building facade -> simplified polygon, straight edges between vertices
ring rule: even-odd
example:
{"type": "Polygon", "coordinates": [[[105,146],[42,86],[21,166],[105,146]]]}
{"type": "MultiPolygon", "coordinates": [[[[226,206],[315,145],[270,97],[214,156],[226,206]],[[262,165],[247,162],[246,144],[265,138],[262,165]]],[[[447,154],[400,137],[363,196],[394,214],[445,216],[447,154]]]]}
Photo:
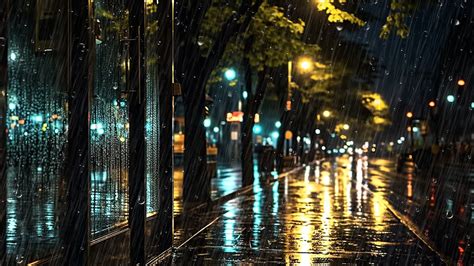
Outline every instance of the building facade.
{"type": "Polygon", "coordinates": [[[139,264],[171,247],[172,229],[172,72],[172,2],[143,1],[81,0],[60,1],[50,0],[1,1],[0,8],[0,76],[1,150],[0,203],[0,264],[24,264],[34,262],[54,262],[81,264],[92,264],[96,261],[115,264],[139,264]]]}

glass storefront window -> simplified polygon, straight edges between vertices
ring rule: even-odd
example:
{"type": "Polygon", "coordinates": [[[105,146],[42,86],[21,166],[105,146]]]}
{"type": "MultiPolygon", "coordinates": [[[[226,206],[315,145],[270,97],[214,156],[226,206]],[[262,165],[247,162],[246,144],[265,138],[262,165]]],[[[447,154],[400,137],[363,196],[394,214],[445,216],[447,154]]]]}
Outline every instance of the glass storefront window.
{"type": "Polygon", "coordinates": [[[105,233],[113,228],[127,223],[128,213],[128,197],[129,135],[127,79],[129,70],[128,51],[128,13],[125,8],[125,1],[98,0],[94,2],[94,10],[96,35],[94,77],[94,91],[92,97],[90,136],[91,184],[91,233],[95,236],[105,233]]]}
{"type": "Polygon", "coordinates": [[[152,1],[146,1],[146,18],[145,22],[146,54],[147,69],[146,78],[146,123],[145,127],[146,151],[146,164],[147,216],[152,215],[158,211],[158,193],[159,163],[159,105],[158,101],[159,97],[158,92],[158,66],[157,62],[158,58],[158,38],[157,33],[158,29],[157,12],[157,4],[152,1]]]}
{"type": "Polygon", "coordinates": [[[60,181],[62,177],[67,139],[68,116],[67,111],[67,88],[65,80],[66,72],[64,43],[65,20],[61,5],[58,1],[36,1],[18,0],[10,2],[11,13],[8,19],[8,70],[7,115],[6,126],[8,131],[7,146],[7,253],[18,263],[42,257],[53,249],[58,242],[60,199],[60,181]]]}

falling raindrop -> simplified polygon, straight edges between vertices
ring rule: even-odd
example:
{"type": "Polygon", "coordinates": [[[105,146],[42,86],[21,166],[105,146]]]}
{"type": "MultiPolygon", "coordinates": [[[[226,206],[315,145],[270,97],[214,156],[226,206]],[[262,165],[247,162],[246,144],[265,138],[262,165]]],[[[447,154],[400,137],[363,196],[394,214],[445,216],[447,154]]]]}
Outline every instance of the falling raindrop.
{"type": "Polygon", "coordinates": [[[138,204],[140,205],[144,205],[146,201],[145,198],[146,197],[141,197],[140,199],[139,197],[138,204]]]}
{"type": "Polygon", "coordinates": [[[445,213],[447,219],[452,219],[454,216],[453,212],[449,210],[445,213]]]}
{"type": "Polygon", "coordinates": [[[21,189],[17,189],[15,193],[15,194],[17,198],[17,199],[21,199],[23,196],[22,191],[21,193],[21,189]]]}
{"type": "Polygon", "coordinates": [[[24,263],[24,256],[20,255],[17,255],[15,259],[17,264],[21,265],[22,264],[24,263]]]}

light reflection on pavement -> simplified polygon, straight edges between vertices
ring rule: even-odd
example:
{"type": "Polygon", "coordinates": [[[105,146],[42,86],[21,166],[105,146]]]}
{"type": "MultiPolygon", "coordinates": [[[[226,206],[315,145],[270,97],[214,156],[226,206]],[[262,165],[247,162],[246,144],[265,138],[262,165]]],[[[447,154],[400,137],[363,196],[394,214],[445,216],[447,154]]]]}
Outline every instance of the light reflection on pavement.
{"type": "MultiPolygon", "coordinates": [[[[386,180],[370,173],[367,160],[360,160],[353,162],[347,157],[341,157],[332,162],[322,162],[312,167],[307,167],[299,173],[284,178],[263,189],[260,185],[261,180],[256,181],[253,194],[231,200],[208,213],[199,213],[184,225],[187,231],[191,228],[200,228],[198,220],[203,223],[215,217],[221,218],[175,253],[172,261],[178,264],[186,262],[219,264],[226,263],[286,263],[307,265],[313,263],[336,262],[409,263],[440,263],[439,259],[390,212],[384,202],[387,191],[383,189],[372,194],[366,189],[370,182],[382,186],[386,180]]],[[[178,230],[175,241],[179,242],[189,234],[178,230]]]]}

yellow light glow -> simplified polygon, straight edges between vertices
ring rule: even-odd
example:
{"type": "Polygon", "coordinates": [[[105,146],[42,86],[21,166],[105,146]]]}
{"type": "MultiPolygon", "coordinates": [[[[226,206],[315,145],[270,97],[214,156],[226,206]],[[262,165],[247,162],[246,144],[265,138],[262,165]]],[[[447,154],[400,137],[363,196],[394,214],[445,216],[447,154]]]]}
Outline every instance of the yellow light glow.
{"type": "Polygon", "coordinates": [[[344,124],[343,127],[344,130],[349,130],[350,126],[348,124],[344,124]]]}
{"type": "Polygon", "coordinates": [[[298,63],[299,68],[301,72],[309,72],[313,70],[314,63],[313,63],[311,59],[307,58],[301,58],[298,63]]]}
{"type": "Polygon", "coordinates": [[[331,112],[327,110],[326,110],[322,113],[323,117],[325,117],[327,118],[331,116],[331,112]]]}
{"type": "Polygon", "coordinates": [[[413,113],[411,112],[407,112],[406,115],[407,118],[412,118],[413,117],[413,113]]]}
{"type": "Polygon", "coordinates": [[[464,86],[465,85],[465,81],[463,79],[459,79],[461,80],[458,80],[457,84],[460,86],[464,86]]]}

